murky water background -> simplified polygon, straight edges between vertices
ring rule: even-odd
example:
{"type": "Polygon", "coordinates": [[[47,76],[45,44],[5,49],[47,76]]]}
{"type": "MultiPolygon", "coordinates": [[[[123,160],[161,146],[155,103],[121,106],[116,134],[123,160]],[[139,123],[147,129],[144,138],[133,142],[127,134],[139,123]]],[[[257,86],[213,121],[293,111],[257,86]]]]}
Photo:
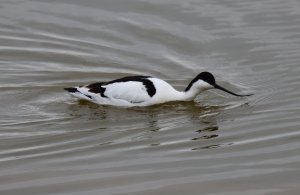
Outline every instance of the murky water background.
{"type": "Polygon", "coordinates": [[[262,194],[300,194],[300,100],[300,2],[296,0],[255,0],[251,1],[235,0],[151,0],[95,0],[81,1],[61,0],[57,1],[43,0],[1,0],[0,8],[0,194],[26,195],[43,194],[126,194],[130,195],[179,194],[257,195],[262,194]],[[250,98],[237,98],[215,90],[201,94],[195,103],[173,103],[147,108],[125,109],[76,101],[64,92],[62,88],[98,81],[105,81],[127,75],[138,74],[152,75],[166,80],[179,89],[183,89],[195,75],[204,70],[215,74],[220,84],[239,93],[256,93],[250,98]]]}

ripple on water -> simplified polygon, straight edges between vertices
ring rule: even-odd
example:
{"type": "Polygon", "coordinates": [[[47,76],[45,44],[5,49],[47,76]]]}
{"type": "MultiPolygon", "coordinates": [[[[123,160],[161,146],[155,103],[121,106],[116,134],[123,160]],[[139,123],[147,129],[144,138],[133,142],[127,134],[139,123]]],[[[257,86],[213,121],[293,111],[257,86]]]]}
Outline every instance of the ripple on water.
{"type": "Polygon", "coordinates": [[[0,8],[0,73],[0,165],[0,194],[9,194],[187,194],[297,194],[299,177],[299,96],[299,6],[299,1],[264,0],[247,2],[237,0],[227,1],[153,1],[149,2],[132,0],[118,1],[67,1],[52,2],[27,0],[23,1],[4,1],[0,8]],[[191,78],[204,70],[213,72],[219,84],[239,93],[255,93],[249,98],[236,98],[216,90],[201,94],[193,103],[172,103],[144,108],[132,108],[128,109],[97,105],[83,101],[74,100],[62,91],[64,87],[85,84],[96,81],[105,81],[132,74],[145,74],[159,77],[166,80],[179,89],[184,89],[191,78]]]}

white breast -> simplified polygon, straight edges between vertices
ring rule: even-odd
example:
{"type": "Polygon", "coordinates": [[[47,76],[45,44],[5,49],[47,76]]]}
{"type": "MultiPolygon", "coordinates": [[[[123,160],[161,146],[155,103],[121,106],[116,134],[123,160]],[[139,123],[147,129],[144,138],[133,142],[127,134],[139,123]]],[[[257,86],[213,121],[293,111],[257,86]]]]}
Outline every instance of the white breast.
{"type": "Polygon", "coordinates": [[[178,100],[183,94],[172,87],[170,84],[163,80],[155,78],[149,78],[153,83],[156,89],[156,94],[152,97],[151,102],[148,103],[150,104],[155,104],[178,100]]]}

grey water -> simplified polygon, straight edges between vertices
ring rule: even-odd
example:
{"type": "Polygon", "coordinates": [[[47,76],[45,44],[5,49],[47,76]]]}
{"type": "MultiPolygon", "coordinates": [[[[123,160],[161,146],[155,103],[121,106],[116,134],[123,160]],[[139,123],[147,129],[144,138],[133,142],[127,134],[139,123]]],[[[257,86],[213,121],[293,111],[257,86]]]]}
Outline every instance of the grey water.
{"type": "Polygon", "coordinates": [[[183,1],[175,0],[89,0],[85,1],[75,0],[0,0],[0,194],[7,195],[63,194],[144,195],[164,194],[181,195],[207,194],[222,195],[259,195],[300,194],[300,44],[300,2],[296,0],[187,0],[183,1]],[[183,90],[194,76],[203,71],[211,71],[219,84],[237,93],[255,93],[252,97],[243,98],[235,97],[216,90],[210,90],[199,95],[194,102],[182,103],[171,103],[143,108],[119,108],[111,106],[102,106],[83,101],[78,101],[68,95],[62,88],[100,81],[106,81],[129,75],[150,75],[166,80],[179,90],[183,90]]]}

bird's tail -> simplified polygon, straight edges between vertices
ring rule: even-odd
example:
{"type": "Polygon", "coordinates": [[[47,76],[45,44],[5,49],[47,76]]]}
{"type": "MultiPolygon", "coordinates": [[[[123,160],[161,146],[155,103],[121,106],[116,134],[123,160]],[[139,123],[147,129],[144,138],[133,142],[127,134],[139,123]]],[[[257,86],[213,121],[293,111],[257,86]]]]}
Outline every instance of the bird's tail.
{"type": "Polygon", "coordinates": [[[68,88],[64,88],[64,90],[68,91],[69,93],[73,93],[80,92],[76,89],[78,88],[72,87],[68,88]]]}
{"type": "Polygon", "coordinates": [[[84,90],[86,88],[75,87],[72,87],[68,88],[64,88],[64,90],[68,91],[70,94],[80,99],[84,99],[89,101],[93,101],[91,100],[93,99],[91,95],[89,94],[84,90]]]}

